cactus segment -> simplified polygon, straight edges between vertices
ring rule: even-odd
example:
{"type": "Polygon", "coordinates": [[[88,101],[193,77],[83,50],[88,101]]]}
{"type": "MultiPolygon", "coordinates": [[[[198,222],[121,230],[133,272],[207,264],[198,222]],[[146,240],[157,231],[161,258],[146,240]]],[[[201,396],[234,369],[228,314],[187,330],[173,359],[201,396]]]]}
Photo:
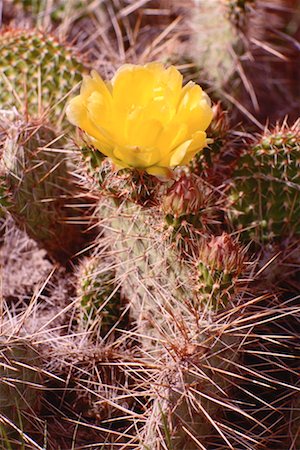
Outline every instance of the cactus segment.
{"type": "Polygon", "coordinates": [[[286,124],[271,131],[266,131],[264,135],[258,140],[257,144],[244,151],[233,174],[232,185],[230,197],[230,218],[232,222],[242,233],[244,239],[262,243],[271,242],[280,238],[299,236],[300,232],[300,121],[299,120],[290,128],[286,124]]]}
{"type": "Polygon", "coordinates": [[[7,29],[0,34],[0,103],[7,108],[17,107],[17,109],[28,114],[32,117],[39,117],[47,110],[57,118],[63,115],[63,106],[66,102],[66,95],[81,81],[84,66],[74,51],[50,35],[37,30],[15,29],[7,29]]]}
{"type": "Polygon", "coordinates": [[[7,194],[0,198],[1,209],[7,209],[12,215],[19,226],[25,229],[29,236],[34,239],[56,259],[63,262],[78,251],[83,242],[82,227],[70,222],[80,215],[78,206],[80,202],[79,195],[80,191],[69,168],[66,156],[61,150],[57,150],[58,143],[54,131],[46,125],[39,123],[24,123],[22,119],[18,119],[8,124],[6,139],[3,144],[3,152],[0,170],[2,178],[2,192],[5,188],[7,194]]]}
{"type": "Polygon", "coordinates": [[[81,326],[87,329],[99,333],[104,338],[120,318],[122,311],[122,304],[121,293],[115,279],[116,274],[109,261],[96,256],[97,257],[88,258],[82,262],[79,273],[77,290],[80,301],[80,319],[81,326]]]}

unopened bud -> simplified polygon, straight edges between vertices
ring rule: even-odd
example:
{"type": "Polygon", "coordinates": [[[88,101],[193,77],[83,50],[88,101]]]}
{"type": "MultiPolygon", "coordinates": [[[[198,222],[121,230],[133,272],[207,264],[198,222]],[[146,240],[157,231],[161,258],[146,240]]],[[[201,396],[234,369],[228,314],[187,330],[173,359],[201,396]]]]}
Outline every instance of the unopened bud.
{"type": "Polygon", "coordinates": [[[174,183],[167,193],[163,200],[163,209],[166,214],[178,218],[182,216],[186,216],[198,213],[201,208],[203,208],[205,201],[205,193],[202,186],[200,186],[198,177],[195,177],[191,174],[183,174],[179,180],[174,183]]]}
{"type": "Polygon", "coordinates": [[[225,307],[230,297],[235,291],[235,284],[238,277],[244,268],[245,252],[237,242],[226,232],[219,236],[213,236],[209,241],[205,241],[202,246],[199,253],[198,271],[199,277],[199,292],[203,297],[203,301],[210,304],[217,312],[220,306],[225,307]]]}

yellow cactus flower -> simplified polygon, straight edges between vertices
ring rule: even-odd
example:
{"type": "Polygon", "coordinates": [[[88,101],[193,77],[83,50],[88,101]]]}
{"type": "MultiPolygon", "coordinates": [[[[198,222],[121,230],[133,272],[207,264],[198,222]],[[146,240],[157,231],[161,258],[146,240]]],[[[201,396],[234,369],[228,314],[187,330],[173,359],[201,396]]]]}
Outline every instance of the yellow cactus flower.
{"type": "Polygon", "coordinates": [[[92,145],[102,153],[110,158],[118,168],[138,168],[157,176],[165,176],[171,168],[187,164],[199,150],[206,146],[207,141],[205,131],[209,125],[213,115],[209,98],[202,90],[200,86],[192,82],[182,87],[182,74],[173,66],[166,69],[162,64],[154,62],[142,66],[138,65],[127,64],[121,67],[109,83],[105,83],[96,71],[92,71],[90,76],[85,76],[82,83],[80,94],[71,100],[67,107],[67,117],[70,122],[85,131],[90,138],[92,145]]]}

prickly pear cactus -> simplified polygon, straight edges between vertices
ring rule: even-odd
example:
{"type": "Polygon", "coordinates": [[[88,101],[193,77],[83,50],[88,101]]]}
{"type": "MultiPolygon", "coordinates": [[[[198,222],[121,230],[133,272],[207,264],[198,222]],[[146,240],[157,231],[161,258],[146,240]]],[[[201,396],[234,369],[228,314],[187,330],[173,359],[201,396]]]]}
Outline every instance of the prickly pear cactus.
{"type": "Polygon", "coordinates": [[[19,338],[9,338],[1,335],[0,340],[0,413],[1,417],[0,424],[0,438],[4,438],[12,432],[19,430],[25,431],[35,415],[38,414],[40,406],[42,389],[41,360],[38,352],[26,340],[19,338]],[[8,424],[12,423],[12,427],[8,424]]]}
{"type": "MultiPolygon", "coordinates": [[[[116,256],[117,277],[122,277],[122,289],[126,298],[130,301],[130,313],[133,319],[138,323],[141,330],[150,335],[154,332],[155,327],[153,319],[153,301],[156,305],[159,310],[159,304],[174,304],[174,296],[184,299],[189,297],[188,291],[185,287],[185,281],[188,273],[174,251],[170,246],[170,242],[164,240],[164,236],[159,231],[159,227],[163,230],[163,222],[158,210],[154,208],[145,209],[140,205],[129,202],[124,202],[117,207],[113,202],[108,201],[100,204],[99,209],[101,220],[105,220],[107,231],[106,235],[111,242],[113,252],[116,256]]],[[[157,317],[158,323],[163,324],[163,320],[157,317]]]]}
{"type": "Polygon", "coordinates": [[[291,128],[285,124],[271,131],[267,131],[259,139],[257,143],[244,151],[233,174],[231,193],[230,198],[231,202],[230,215],[232,222],[242,233],[242,237],[247,240],[253,240],[260,243],[271,242],[279,238],[298,236],[300,232],[300,193],[299,189],[300,179],[300,123],[298,120],[291,128]]]}
{"type": "Polygon", "coordinates": [[[25,123],[21,117],[11,121],[7,121],[6,138],[3,142],[1,165],[1,186],[0,209],[9,211],[20,227],[25,228],[29,236],[37,240],[56,260],[65,261],[77,252],[83,241],[82,227],[73,223],[79,215],[79,190],[72,175],[65,154],[56,148],[59,147],[54,131],[48,126],[41,123],[25,123]]]}
{"type": "Polygon", "coordinates": [[[65,100],[67,95],[81,79],[84,68],[79,56],[72,49],[61,43],[53,36],[34,29],[8,29],[0,33],[0,103],[7,108],[15,106],[22,112],[26,112],[32,117],[39,116],[50,109],[50,114],[55,114],[56,118],[63,117],[65,100]]]}
{"type": "Polygon", "coordinates": [[[95,334],[100,334],[103,338],[107,335],[120,318],[122,311],[122,302],[120,288],[116,281],[116,272],[111,262],[107,259],[95,256],[95,257],[85,259],[82,263],[78,275],[78,287],[77,285],[78,296],[80,300],[79,315],[80,326],[95,334]]]}

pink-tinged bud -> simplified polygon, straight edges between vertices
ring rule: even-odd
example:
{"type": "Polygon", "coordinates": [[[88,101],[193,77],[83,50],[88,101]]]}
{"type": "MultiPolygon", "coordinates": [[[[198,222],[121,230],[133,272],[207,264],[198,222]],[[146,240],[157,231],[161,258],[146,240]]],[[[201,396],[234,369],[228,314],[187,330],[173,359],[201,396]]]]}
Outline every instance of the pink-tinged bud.
{"type": "Polygon", "coordinates": [[[163,209],[166,214],[176,218],[183,216],[193,215],[198,213],[200,209],[204,207],[205,203],[206,193],[203,185],[199,183],[199,178],[191,174],[183,174],[180,179],[173,184],[166,194],[163,200],[163,209]]]}
{"type": "Polygon", "coordinates": [[[200,249],[198,265],[199,285],[199,294],[201,294],[203,302],[215,311],[218,311],[226,306],[230,300],[231,296],[236,293],[236,283],[240,274],[244,268],[245,250],[229,235],[224,232],[221,236],[212,236],[209,241],[205,241],[200,249]]]}
{"type": "Polygon", "coordinates": [[[221,271],[228,274],[232,274],[234,276],[238,276],[241,272],[244,266],[245,253],[237,241],[232,238],[229,234],[225,233],[219,236],[214,236],[208,241],[204,243],[200,251],[200,262],[204,264],[212,270],[221,271]]]}

